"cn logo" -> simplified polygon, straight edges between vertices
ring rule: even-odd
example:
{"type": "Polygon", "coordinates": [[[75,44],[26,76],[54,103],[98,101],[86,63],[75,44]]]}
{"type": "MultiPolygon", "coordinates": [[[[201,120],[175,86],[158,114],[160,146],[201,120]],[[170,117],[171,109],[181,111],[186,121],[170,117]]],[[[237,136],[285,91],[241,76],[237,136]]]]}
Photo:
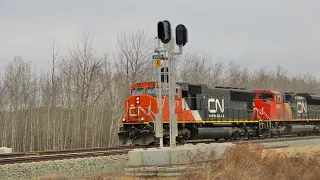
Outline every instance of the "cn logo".
{"type": "Polygon", "coordinates": [[[218,108],[222,114],[223,112],[224,114],[224,99],[221,99],[219,102],[219,99],[211,98],[209,98],[208,101],[208,111],[211,113],[216,113],[218,112],[218,108]]]}
{"type": "Polygon", "coordinates": [[[302,113],[307,113],[307,106],[306,102],[302,101],[298,101],[297,104],[297,113],[301,114],[302,113]]]}
{"type": "Polygon", "coordinates": [[[142,113],[141,112],[148,116],[152,115],[151,114],[151,106],[148,106],[147,109],[144,109],[144,108],[140,106],[136,107],[133,106],[129,107],[129,116],[138,116],[142,113]]]}

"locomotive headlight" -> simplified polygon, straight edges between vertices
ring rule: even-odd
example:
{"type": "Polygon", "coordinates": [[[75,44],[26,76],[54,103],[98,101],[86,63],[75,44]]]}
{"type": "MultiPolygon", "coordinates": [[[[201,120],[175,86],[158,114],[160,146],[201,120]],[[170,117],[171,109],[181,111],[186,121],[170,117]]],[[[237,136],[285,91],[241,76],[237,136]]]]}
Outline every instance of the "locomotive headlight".
{"type": "Polygon", "coordinates": [[[127,120],[123,119],[122,121],[125,122],[127,120]]]}
{"type": "Polygon", "coordinates": [[[136,97],[136,100],[139,101],[140,97],[136,97]]]}
{"type": "Polygon", "coordinates": [[[136,100],[136,104],[139,104],[141,102],[137,101],[136,100]]]}
{"type": "Polygon", "coordinates": [[[141,119],[141,121],[144,121],[145,120],[143,116],[141,119]]]}

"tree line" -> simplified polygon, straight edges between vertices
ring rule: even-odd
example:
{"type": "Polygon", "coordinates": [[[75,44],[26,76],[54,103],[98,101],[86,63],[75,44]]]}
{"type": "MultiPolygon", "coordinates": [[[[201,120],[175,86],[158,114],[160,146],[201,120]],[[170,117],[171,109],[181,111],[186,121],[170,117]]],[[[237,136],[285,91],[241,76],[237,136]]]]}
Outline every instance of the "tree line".
{"type": "MultiPolygon", "coordinates": [[[[6,67],[4,72],[0,78],[0,134],[1,146],[10,147],[16,152],[99,147],[113,146],[117,145],[117,131],[123,115],[124,100],[130,95],[129,89],[132,84],[139,81],[154,81],[154,62],[151,58],[153,53],[153,38],[149,37],[145,31],[139,29],[138,31],[119,35],[117,39],[116,49],[112,54],[107,52],[100,55],[88,35],[78,41],[67,56],[61,57],[57,52],[57,46],[54,42],[51,47],[50,62],[50,70],[39,75],[32,71],[32,63],[25,61],[22,57],[17,55],[6,67]]],[[[227,63],[222,60],[215,61],[209,57],[196,53],[187,53],[178,59],[177,80],[192,83],[206,83],[209,87],[220,86],[226,86],[241,87],[249,89],[271,89],[281,91],[313,92],[319,94],[319,80],[314,76],[307,74],[302,76],[292,75],[279,66],[273,71],[268,71],[263,68],[254,71],[244,68],[232,61],[227,63]]]]}

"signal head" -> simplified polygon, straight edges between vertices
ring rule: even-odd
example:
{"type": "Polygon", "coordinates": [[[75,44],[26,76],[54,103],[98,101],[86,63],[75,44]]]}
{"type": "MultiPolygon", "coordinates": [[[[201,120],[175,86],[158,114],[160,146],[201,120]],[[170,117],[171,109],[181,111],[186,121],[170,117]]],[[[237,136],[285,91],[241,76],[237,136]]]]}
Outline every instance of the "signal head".
{"type": "Polygon", "coordinates": [[[159,21],[157,25],[158,35],[158,39],[164,39],[165,36],[164,31],[164,26],[163,22],[159,21]]]}
{"type": "Polygon", "coordinates": [[[179,24],[176,28],[176,44],[179,46],[185,46],[185,45],[188,41],[188,34],[187,29],[183,24],[179,24]]]}
{"type": "Polygon", "coordinates": [[[169,21],[165,20],[166,21],[158,22],[158,37],[161,41],[162,43],[166,44],[170,42],[171,38],[171,25],[169,21]]]}

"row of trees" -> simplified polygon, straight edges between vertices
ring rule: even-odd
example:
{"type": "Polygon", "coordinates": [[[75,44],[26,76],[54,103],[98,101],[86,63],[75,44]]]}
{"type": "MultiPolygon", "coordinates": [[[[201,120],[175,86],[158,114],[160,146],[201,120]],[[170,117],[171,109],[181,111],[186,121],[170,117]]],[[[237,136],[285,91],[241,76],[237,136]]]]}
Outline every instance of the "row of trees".
{"type": "MultiPolygon", "coordinates": [[[[0,80],[0,140],[1,146],[12,147],[14,152],[27,151],[61,149],[109,146],[116,145],[118,127],[123,115],[123,103],[130,93],[129,88],[134,82],[153,80],[154,71],[151,57],[153,53],[153,42],[143,30],[119,36],[116,48],[113,54],[103,53],[99,55],[90,38],[86,37],[79,41],[66,57],[60,57],[57,51],[57,45],[53,43],[51,49],[51,67],[49,72],[38,75],[32,71],[31,64],[27,62],[20,56],[16,56],[6,68],[0,80]]],[[[179,59],[177,76],[178,80],[193,83],[205,83],[212,87],[216,85],[241,87],[252,89],[269,88],[281,91],[319,92],[319,82],[314,76],[296,76],[290,75],[279,66],[275,71],[267,71],[263,68],[252,72],[245,68],[241,68],[238,64],[231,62],[227,64],[221,60],[213,62],[211,58],[197,54],[187,54],[179,59]]]]}
{"type": "Polygon", "coordinates": [[[233,61],[226,62],[220,59],[216,61],[214,61],[209,57],[196,54],[187,54],[181,60],[179,64],[178,80],[197,84],[202,83],[206,84],[210,87],[219,86],[240,87],[248,89],[270,89],[285,92],[303,92],[320,93],[320,88],[319,79],[309,73],[298,75],[291,74],[279,65],[270,70],[270,67],[261,67],[258,69],[253,71],[241,66],[233,61]]]}

